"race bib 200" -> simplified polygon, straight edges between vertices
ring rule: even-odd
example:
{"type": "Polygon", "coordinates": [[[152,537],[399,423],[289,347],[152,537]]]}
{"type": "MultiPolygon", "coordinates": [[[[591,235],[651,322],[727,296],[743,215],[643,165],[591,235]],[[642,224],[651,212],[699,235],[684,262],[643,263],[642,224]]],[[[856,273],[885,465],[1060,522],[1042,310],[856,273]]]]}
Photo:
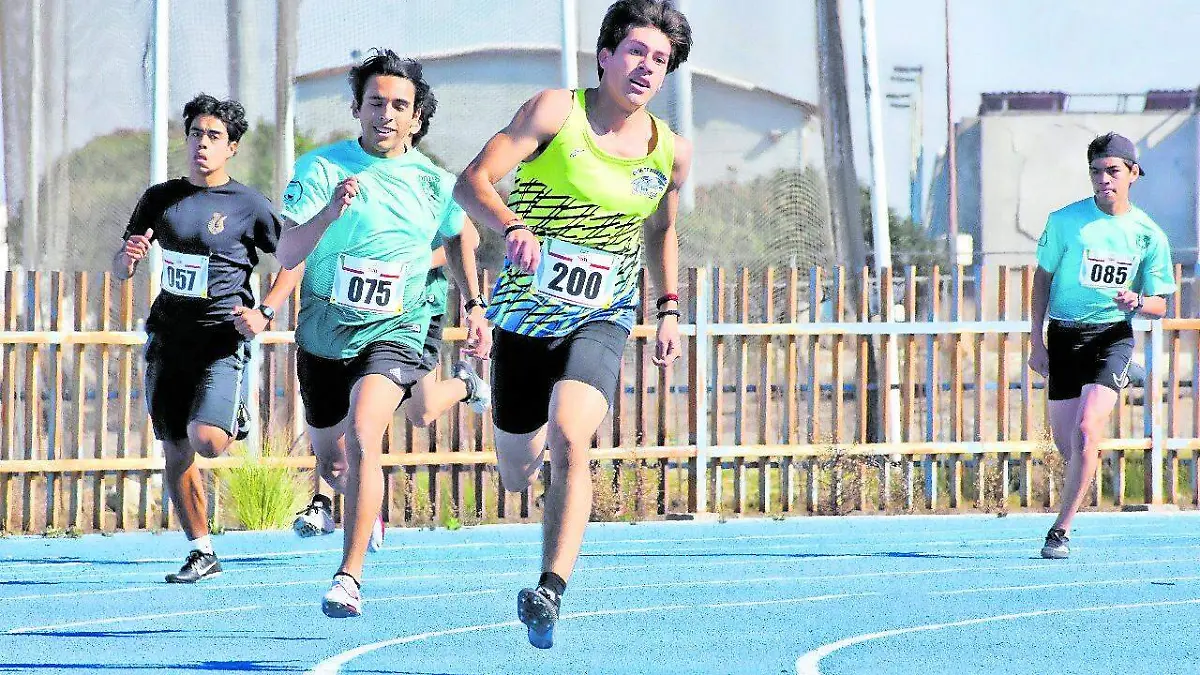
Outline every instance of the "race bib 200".
{"type": "Polygon", "coordinates": [[[403,300],[404,288],[408,275],[408,262],[388,262],[341,255],[335,271],[331,302],[361,310],[387,314],[403,313],[403,300]]]}
{"type": "Polygon", "coordinates": [[[538,292],[572,304],[590,308],[603,308],[612,304],[620,259],[615,255],[553,239],[548,237],[543,244],[541,261],[536,275],[538,292]]]}
{"type": "Polygon", "coordinates": [[[202,298],[208,297],[208,280],[209,260],[207,256],[176,252],[163,249],[162,257],[161,287],[166,291],[179,296],[202,298]]]}
{"type": "Polygon", "coordinates": [[[1118,254],[1088,249],[1084,249],[1079,282],[1081,286],[1097,289],[1123,289],[1128,287],[1137,266],[1138,260],[1135,256],[1118,254]]]}

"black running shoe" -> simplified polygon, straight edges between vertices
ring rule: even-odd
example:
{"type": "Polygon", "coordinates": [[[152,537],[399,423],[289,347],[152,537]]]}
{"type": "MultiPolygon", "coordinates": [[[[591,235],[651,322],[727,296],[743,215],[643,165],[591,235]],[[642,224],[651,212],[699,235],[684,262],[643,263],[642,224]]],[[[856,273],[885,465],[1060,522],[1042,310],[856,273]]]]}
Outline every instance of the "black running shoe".
{"type": "Polygon", "coordinates": [[[528,627],[528,638],[531,645],[540,649],[550,649],[553,644],[553,630],[559,614],[560,599],[553,591],[540,586],[535,589],[522,589],[518,595],[518,619],[528,627]]]}
{"type": "Polygon", "coordinates": [[[192,550],[178,573],[168,574],[165,578],[168,583],[192,583],[221,574],[222,568],[216,555],[203,553],[197,550],[192,550]]]}
{"type": "Polygon", "coordinates": [[[1069,540],[1064,529],[1058,528],[1051,528],[1046,536],[1045,543],[1041,551],[1041,557],[1048,559],[1065,559],[1069,557],[1069,540]]]}

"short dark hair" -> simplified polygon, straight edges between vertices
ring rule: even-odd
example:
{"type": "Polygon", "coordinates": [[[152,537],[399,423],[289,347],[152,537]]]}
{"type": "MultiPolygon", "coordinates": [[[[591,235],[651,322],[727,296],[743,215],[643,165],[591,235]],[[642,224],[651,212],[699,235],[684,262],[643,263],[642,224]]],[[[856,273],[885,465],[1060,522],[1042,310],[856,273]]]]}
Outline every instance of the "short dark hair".
{"type": "Polygon", "coordinates": [[[423,68],[420,62],[407,58],[402,58],[390,49],[372,48],[368,57],[361,63],[351,68],[348,77],[354,96],[354,104],[356,108],[361,108],[366,85],[371,76],[394,76],[409,80],[414,85],[415,97],[414,105],[421,125],[419,131],[413,135],[413,145],[417,144],[428,132],[431,119],[437,108],[437,100],[430,87],[423,77],[423,68]]]}
{"type": "Polygon", "coordinates": [[[1133,143],[1128,139],[1115,132],[1109,132],[1098,136],[1089,143],[1087,150],[1087,156],[1089,164],[1096,159],[1109,157],[1121,159],[1129,170],[1133,171],[1135,166],[1138,166],[1139,174],[1141,168],[1136,157],[1136,149],[1133,143]]]}
{"type": "Polygon", "coordinates": [[[198,117],[206,115],[217,118],[225,125],[230,142],[239,142],[248,128],[244,108],[238,101],[231,99],[222,101],[211,95],[201,93],[196,96],[184,106],[183,115],[185,133],[189,132],[193,121],[198,117]]]}
{"type": "MultiPolygon", "coordinates": [[[[632,28],[643,27],[656,28],[666,35],[671,45],[671,53],[668,63],[667,73],[672,72],[687,60],[692,43],[692,35],[690,25],[686,17],[666,0],[618,0],[606,11],[597,41],[597,59],[602,48],[613,53],[632,28]]],[[[602,78],[603,70],[597,61],[597,74],[602,78]]]]}

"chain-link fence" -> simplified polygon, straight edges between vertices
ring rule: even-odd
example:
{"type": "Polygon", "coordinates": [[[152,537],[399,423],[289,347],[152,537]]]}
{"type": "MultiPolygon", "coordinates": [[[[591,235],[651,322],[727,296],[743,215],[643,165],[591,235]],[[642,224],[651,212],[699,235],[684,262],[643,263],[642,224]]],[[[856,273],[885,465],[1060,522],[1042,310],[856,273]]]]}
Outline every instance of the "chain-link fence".
{"type": "MultiPolygon", "coordinates": [[[[344,0],[335,4],[308,0],[187,0],[161,5],[165,0],[6,0],[0,8],[3,38],[4,187],[8,264],[28,269],[104,270],[139,194],[150,184],[155,8],[167,9],[168,72],[168,177],[186,173],[180,115],[183,103],[199,92],[242,100],[252,125],[231,165],[232,176],[278,199],[277,146],[284,133],[276,119],[289,81],[296,153],[356,133],[346,71],[372,47],[387,47],[422,61],[440,104],[422,148],[452,171],[459,171],[524,102],[542,88],[564,86],[564,11],[577,27],[574,64],[578,87],[596,84],[595,40],[608,0],[522,0],[489,6],[470,0],[344,0]],[[294,56],[277,61],[284,44],[294,44],[294,56]]],[[[748,17],[730,3],[684,2],[697,44],[687,68],[672,76],[650,108],[692,139],[695,149],[692,178],[681,214],[682,265],[774,266],[829,264],[831,245],[817,100],[816,45],[812,3],[772,0],[748,17]],[[756,59],[785,65],[786,77],[725,58],[731,45],[762,52],[756,59]],[[765,30],[789,37],[786,41],[753,40],[765,30]]],[[[488,265],[498,265],[498,246],[491,242],[488,265]]]]}

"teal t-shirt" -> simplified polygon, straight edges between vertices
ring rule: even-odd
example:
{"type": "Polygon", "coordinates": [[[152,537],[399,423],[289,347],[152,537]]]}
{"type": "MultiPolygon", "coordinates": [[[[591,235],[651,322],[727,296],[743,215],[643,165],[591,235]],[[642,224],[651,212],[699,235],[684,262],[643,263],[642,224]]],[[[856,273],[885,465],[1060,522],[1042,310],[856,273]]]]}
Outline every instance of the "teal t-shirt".
{"type": "MultiPolygon", "coordinates": [[[[449,281],[445,273],[445,266],[430,269],[426,279],[426,293],[427,311],[431,317],[437,317],[445,314],[447,310],[447,304],[449,281]]],[[[438,235],[430,245],[431,251],[436,250],[444,245],[444,238],[438,235]]]]}
{"type": "Polygon", "coordinates": [[[1047,315],[1053,319],[1091,323],[1112,323],[1129,319],[1131,315],[1119,309],[1115,302],[1116,293],[1125,288],[1149,296],[1169,295],[1177,290],[1172,271],[1169,243],[1164,232],[1145,212],[1134,206],[1128,213],[1117,216],[1105,214],[1090,197],[1051,213],[1038,244],[1037,261],[1040,267],[1053,275],[1047,315]]]}
{"type": "Polygon", "coordinates": [[[339,182],[352,175],[358,176],[359,193],[342,216],[332,223],[308,258],[301,285],[299,321],[296,332],[297,343],[309,353],[326,358],[351,358],[372,342],[391,341],[409,345],[419,354],[428,326],[426,278],[430,270],[431,244],[435,236],[450,237],[460,234],[466,216],[451,196],[455,178],[414,148],[397,158],[380,158],[366,153],[355,139],[325,146],[300,157],[284,194],[282,216],[303,225],[325,207],[339,182]]]}

